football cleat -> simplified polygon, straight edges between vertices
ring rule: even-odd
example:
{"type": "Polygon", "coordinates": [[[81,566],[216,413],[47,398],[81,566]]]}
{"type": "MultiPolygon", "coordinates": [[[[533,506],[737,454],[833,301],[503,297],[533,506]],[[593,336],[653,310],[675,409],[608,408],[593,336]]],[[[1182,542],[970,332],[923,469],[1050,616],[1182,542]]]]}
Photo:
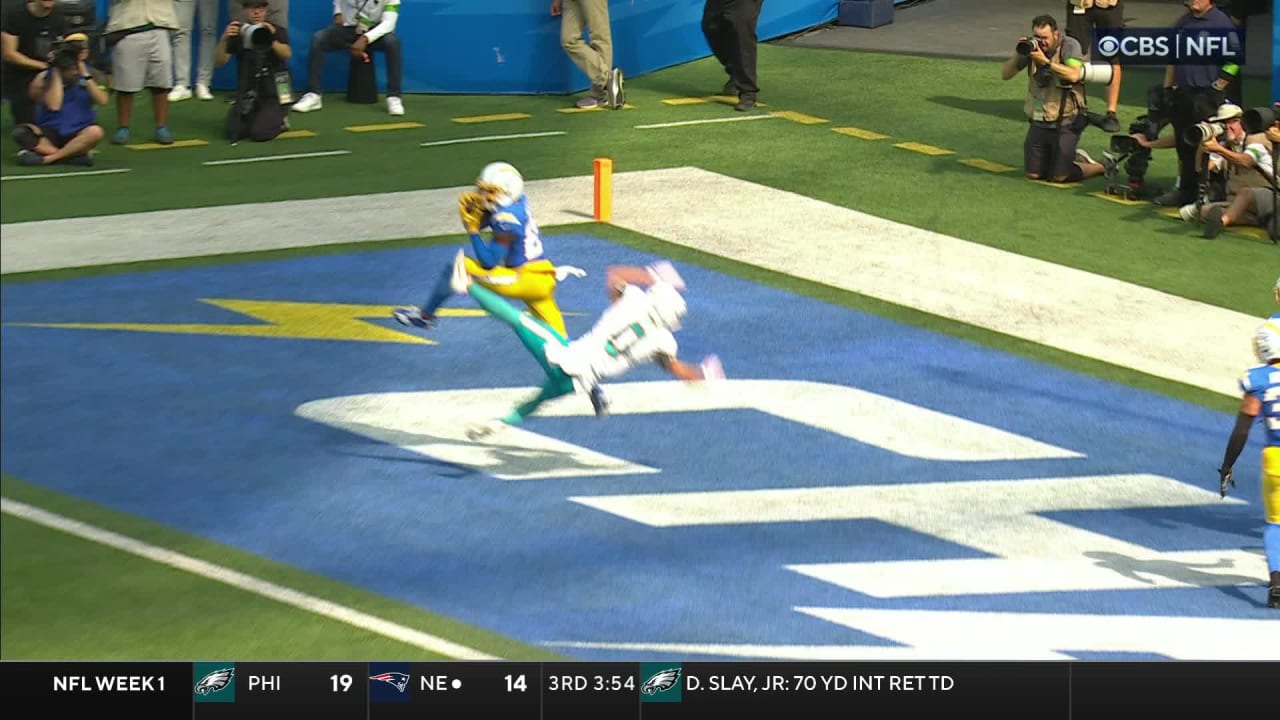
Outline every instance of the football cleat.
{"type": "Polygon", "coordinates": [[[589,397],[594,410],[597,417],[602,419],[608,417],[608,402],[601,387],[597,385],[592,387],[589,393],[589,397]]]}
{"type": "Polygon", "coordinates": [[[392,313],[394,318],[403,325],[416,327],[429,330],[435,328],[437,324],[436,318],[423,315],[420,309],[416,308],[395,308],[392,313]]]}
{"type": "Polygon", "coordinates": [[[1280,586],[1274,586],[1269,589],[1268,606],[1270,608],[1280,608],[1280,586]]]}

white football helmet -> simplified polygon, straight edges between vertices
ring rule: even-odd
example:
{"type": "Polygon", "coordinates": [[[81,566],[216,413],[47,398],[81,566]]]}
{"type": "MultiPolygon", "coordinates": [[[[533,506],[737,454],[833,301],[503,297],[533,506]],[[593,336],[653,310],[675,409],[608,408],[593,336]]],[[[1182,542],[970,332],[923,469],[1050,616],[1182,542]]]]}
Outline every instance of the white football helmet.
{"type": "Polygon", "coordinates": [[[684,299],[676,288],[666,282],[657,282],[647,290],[651,308],[650,316],[657,322],[674,332],[680,329],[681,321],[687,310],[687,305],[684,299]]]}
{"type": "Polygon", "coordinates": [[[1267,322],[1259,328],[1255,335],[1254,342],[1254,349],[1257,359],[1263,363],[1269,363],[1274,360],[1280,360],[1280,327],[1271,322],[1267,322]]]}
{"type": "Polygon", "coordinates": [[[523,179],[521,174],[514,166],[504,162],[494,162],[485,166],[476,182],[476,186],[489,200],[493,208],[508,206],[516,202],[523,194],[523,179]]]}

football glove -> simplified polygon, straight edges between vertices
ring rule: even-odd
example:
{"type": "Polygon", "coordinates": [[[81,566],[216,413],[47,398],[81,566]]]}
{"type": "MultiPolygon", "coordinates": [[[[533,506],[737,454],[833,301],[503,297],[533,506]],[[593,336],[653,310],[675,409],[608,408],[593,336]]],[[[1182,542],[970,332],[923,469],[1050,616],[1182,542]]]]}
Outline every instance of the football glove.
{"type": "Polygon", "coordinates": [[[1235,484],[1233,476],[1233,470],[1230,468],[1219,468],[1218,470],[1220,477],[1220,491],[1221,497],[1225,498],[1228,493],[1228,487],[1235,487],[1235,484]]]}
{"type": "Polygon", "coordinates": [[[469,233],[478,233],[487,213],[487,203],[481,194],[475,191],[468,191],[460,194],[458,204],[460,217],[465,230],[469,233]]]}
{"type": "Polygon", "coordinates": [[[587,272],[583,269],[575,266],[564,265],[556,267],[555,276],[557,282],[562,282],[570,276],[579,278],[587,276],[587,272]]]}

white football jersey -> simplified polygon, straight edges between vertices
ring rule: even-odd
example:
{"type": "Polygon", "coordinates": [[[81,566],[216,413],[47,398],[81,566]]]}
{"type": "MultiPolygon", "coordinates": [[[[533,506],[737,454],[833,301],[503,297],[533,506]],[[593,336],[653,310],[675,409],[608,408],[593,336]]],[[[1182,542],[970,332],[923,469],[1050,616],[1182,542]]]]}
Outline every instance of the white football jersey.
{"type": "Polygon", "coordinates": [[[546,359],[588,387],[602,379],[618,376],[637,366],[653,361],[660,355],[676,357],[678,346],[673,333],[655,317],[649,296],[643,288],[628,285],[617,300],[605,311],[591,330],[567,346],[559,346],[553,343],[546,346],[546,359]]]}

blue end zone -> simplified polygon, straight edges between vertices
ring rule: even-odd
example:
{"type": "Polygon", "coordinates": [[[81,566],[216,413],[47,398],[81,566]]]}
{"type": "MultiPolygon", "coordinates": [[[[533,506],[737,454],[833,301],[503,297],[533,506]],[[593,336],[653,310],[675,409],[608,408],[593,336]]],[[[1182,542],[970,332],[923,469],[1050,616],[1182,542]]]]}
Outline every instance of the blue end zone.
{"type": "MultiPolygon", "coordinates": [[[[930,464],[750,410],[610,417],[534,417],[527,429],[662,470],[661,474],[509,482],[296,417],[295,407],[322,398],[369,393],[534,385],[541,373],[505,326],[489,318],[443,318],[432,346],[19,327],[14,322],[255,323],[252,319],[197,301],[212,298],[397,305],[419,303],[456,247],[380,251],[7,286],[2,313],[3,470],[29,481],[192,532],[533,643],[546,640],[885,645],[892,642],[793,612],[797,606],[1258,617],[1257,588],[1146,590],[877,599],[785,570],[788,564],[981,558],[980,551],[873,520],[655,528],[565,501],[570,496],[1153,473],[1216,492],[1216,472],[1232,417],[697,267],[682,266],[690,307],[681,355],[720,354],[733,378],[796,379],[852,386],[1007,430],[1085,454],[1081,459],[930,464]]],[[[1237,464],[1241,505],[1059,513],[1053,519],[1151,548],[1199,550],[1261,546],[1257,437],[1237,464]]],[[[589,236],[549,237],[553,258],[587,268],[590,277],[565,281],[557,295],[572,335],[586,331],[604,305],[603,272],[608,264],[648,262],[652,257],[589,236]]],[[[571,651],[583,659],[672,657],[661,653],[571,651]]],[[[642,368],[627,381],[666,379],[656,368],[642,368]]],[[[388,317],[369,321],[401,329],[388,317]]],[[[475,308],[465,297],[451,307],[475,308]]]]}

